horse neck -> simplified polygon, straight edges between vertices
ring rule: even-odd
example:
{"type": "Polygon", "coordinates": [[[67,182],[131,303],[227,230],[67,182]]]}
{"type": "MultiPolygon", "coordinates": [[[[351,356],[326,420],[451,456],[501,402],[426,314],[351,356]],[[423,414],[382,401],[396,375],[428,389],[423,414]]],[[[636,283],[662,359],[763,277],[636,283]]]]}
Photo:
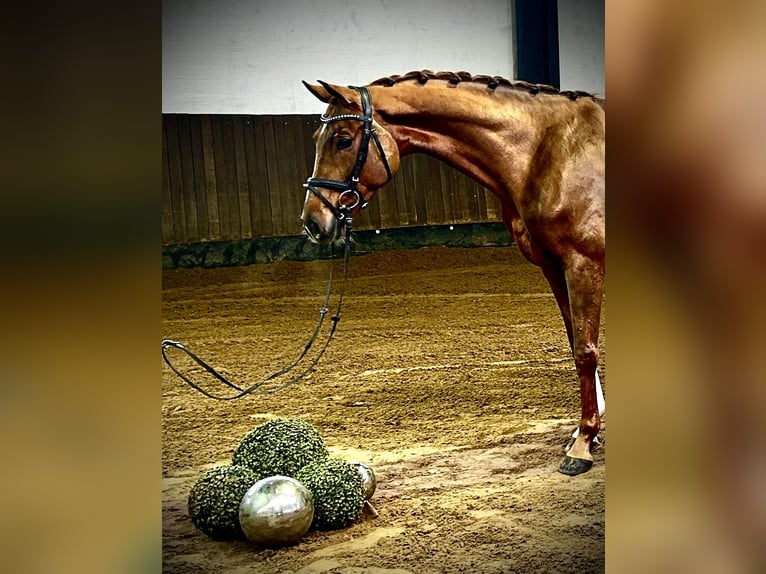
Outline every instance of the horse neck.
{"type": "Polygon", "coordinates": [[[423,153],[440,159],[471,177],[503,198],[507,191],[520,188],[534,153],[553,115],[555,106],[540,104],[541,97],[532,103],[525,93],[489,94],[482,87],[473,85],[450,87],[433,82],[425,85],[398,84],[390,87],[374,86],[370,88],[376,110],[383,120],[383,125],[396,140],[400,154],[423,153]]]}

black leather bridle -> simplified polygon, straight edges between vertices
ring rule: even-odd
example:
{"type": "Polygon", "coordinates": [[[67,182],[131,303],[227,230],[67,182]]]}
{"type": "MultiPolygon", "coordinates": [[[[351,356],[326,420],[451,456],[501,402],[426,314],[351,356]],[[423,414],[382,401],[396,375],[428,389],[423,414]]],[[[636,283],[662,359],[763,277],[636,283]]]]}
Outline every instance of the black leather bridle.
{"type": "Polygon", "coordinates": [[[360,121],[364,123],[364,131],[354,167],[349,180],[343,181],[321,178],[309,177],[303,186],[320,199],[339,221],[346,220],[351,210],[358,206],[363,210],[368,203],[357,189],[361,172],[368,155],[370,138],[374,140],[380,156],[387,173],[387,184],[393,177],[383,148],[373,124],[373,109],[369,93],[366,87],[348,86],[361,94],[362,115],[348,114],[343,114],[331,117],[321,116],[320,121],[325,124],[348,120],[360,121]],[[318,187],[329,189],[340,192],[337,206],[332,203],[316,188],[318,187]]]}
{"type": "Polygon", "coordinates": [[[343,281],[337,303],[336,313],[331,316],[332,325],[326,340],[314,358],[310,360],[307,367],[284,382],[275,382],[280,377],[293,371],[307,356],[319,334],[327,314],[333,284],[332,261],[324,302],[314,332],[298,358],[288,365],[246,388],[233,383],[215,369],[189,350],[180,342],[168,339],[162,341],[162,355],[165,362],[178,376],[192,387],[206,396],[218,400],[232,400],[241,398],[252,393],[262,393],[271,394],[287,387],[301,380],[311,373],[333,338],[341,316],[341,310],[347,275],[351,241],[348,240],[351,232],[351,222],[350,211],[358,205],[363,209],[367,203],[357,189],[360,174],[368,154],[370,137],[374,140],[388,175],[387,183],[393,177],[383,149],[373,125],[372,115],[373,111],[369,93],[365,87],[352,87],[361,94],[362,108],[362,115],[347,114],[330,117],[321,116],[321,122],[325,124],[346,120],[364,121],[364,132],[354,168],[350,180],[345,182],[320,178],[308,178],[304,186],[315,195],[330,209],[337,219],[345,224],[346,241],[344,242],[343,281]],[[175,367],[165,352],[172,348],[182,351],[201,368],[220,382],[234,390],[235,394],[228,396],[220,396],[207,391],[175,367]],[[335,206],[314,186],[340,191],[339,205],[335,206]],[[343,198],[350,198],[350,202],[343,198]]]}

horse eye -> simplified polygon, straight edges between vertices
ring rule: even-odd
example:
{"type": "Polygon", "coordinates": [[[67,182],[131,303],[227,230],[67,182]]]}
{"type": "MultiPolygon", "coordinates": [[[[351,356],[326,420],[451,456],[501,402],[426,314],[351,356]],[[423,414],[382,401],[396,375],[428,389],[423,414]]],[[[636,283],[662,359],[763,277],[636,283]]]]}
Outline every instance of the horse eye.
{"type": "Polygon", "coordinates": [[[353,140],[346,138],[342,138],[337,141],[336,145],[337,149],[342,150],[348,149],[352,146],[353,142],[353,140]]]}

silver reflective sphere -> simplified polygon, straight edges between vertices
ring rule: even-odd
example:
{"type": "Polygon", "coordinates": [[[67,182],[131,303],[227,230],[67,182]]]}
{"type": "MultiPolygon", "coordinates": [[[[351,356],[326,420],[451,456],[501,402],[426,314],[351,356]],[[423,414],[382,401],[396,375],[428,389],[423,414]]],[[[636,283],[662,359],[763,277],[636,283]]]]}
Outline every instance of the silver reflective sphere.
{"type": "Polygon", "coordinates": [[[239,508],[239,523],[246,537],[259,546],[270,547],[286,546],[298,542],[308,531],[314,517],[314,506],[311,493],[297,480],[284,476],[271,476],[263,479],[254,484],[242,498],[239,508]]]}
{"type": "Polygon", "coordinates": [[[364,498],[367,500],[371,499],[376,489],[377,483],[375,475],[372,469],[367,464],[357,461],[350,462],[357,470],[362,478],[364,498]]]}

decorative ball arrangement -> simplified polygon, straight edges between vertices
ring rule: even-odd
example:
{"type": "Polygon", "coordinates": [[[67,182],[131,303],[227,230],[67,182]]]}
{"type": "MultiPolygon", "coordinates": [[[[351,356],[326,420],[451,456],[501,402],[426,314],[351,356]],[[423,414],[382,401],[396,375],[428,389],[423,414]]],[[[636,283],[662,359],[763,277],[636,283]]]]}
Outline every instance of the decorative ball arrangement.
{"type": "Polygon", "coordinates": [[[347,527],[360,517],[366,504],[373,516],[379,516],[369,500],[376,488],[375,475],[370,467],[358,461],[351,463],[331,457],[318,429],[302,419],[276,418],[263,423],[248,433],[236,448],[230,465],[216,467],[204,474],[191,490],[188,500],[189,514],[194,525],[211,538],[221,540],[245,538],[260,547],[276,548],[297,543],[310,529],[329,530],[347,527]]]}
{"type": "Polygon", "coordinates": [[[245,466],[257,475],[257,479],[278,475],[286,476],[294,478],[300,469],[313,461],[327,459],[329,454],[322,437],[317,429],[309,423],[300,419],[286,419],[278,418],[265,422],[254,429],[242,439],[232,458],[233,464],[245,466]]]}
{"type": "Polygon", "coordinates": [[[361,476],[355,467],[350,463],[334,458],[309,463],[299,472],[296,478],[312,493],[315,509],[313,527],[320,530],[332,530],[346,527],[361,516],[365,501],[361,476]]]}
{"type": "Polygon", "coordinates": [[[245,467],[234,465],[217,467],[210,470],[195,484],[190,493],[188,500],[188,506],[191,519],[195,526],[213,539],[223,540],[241,538],[242,532],[239,521],[239,512],[240,502],[245,494],[257,479],[251,470],[245,467]]]}
{"type": "Polygon", "coordinates": [[[239,506],[239,521],[243,532],[249,540],[263,547],[280,547],[296,543],[309,531],[314,515],[314,506],[311,493],[299,482],[293,478],[282,476],[274,476],[262,479],[253,485],[243,497],[239,506]]]}

